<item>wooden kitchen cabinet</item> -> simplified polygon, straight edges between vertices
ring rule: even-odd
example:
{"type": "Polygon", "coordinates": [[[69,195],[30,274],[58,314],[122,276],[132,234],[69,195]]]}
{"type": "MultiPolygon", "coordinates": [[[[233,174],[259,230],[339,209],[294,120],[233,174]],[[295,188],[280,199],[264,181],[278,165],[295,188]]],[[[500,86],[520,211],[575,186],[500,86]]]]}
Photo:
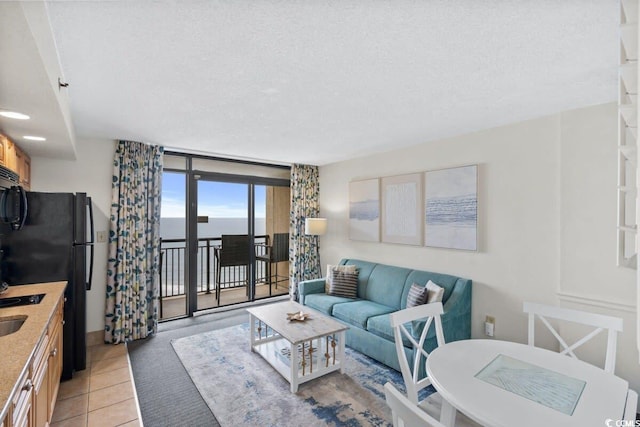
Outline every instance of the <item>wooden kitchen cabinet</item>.
{"type": "Polygon", "coordinates": [[[33,404],[33,427],[42,427],[47,426],[51,423],[59,389],[62,366],[62,335],[63,313],[63,300],[61,299],[57,306],[54,314],[48,326],[47,332],[37,350],[32,365],[32,374],[34,385],[33,404]]]}
{"type": "Polygon", "coordinates": [[[5,136],[0,134],[0,164],[10,169],[18,174],[20,178],[19,184],[27,190],[30,190],[31,180],[31,160],[28,154],[22,150],[19,146],[13,143],[10,139],[5,136]]]}
{"type": "Polygon", "coordinates": [[[16,150],[16,146],[11,140],[7,138],[6,141],[5,147],[4,162],[4,166],[16,172],[17,172],[16,150]]]}
{"type": "Polygon", "coordinates": [[[33,426],[32,419],[32,413],[31,409],[32,405],[32,400],[33,382],[32,382],[30,373],[28,370],[19,381],[18,391],[13,399],[12,408],[12,427],[29,427],[33,426]]]}
{"type": "Polygon", "coordinates": [[[47,422],[51,422],[59,389],[62,370],[63,358],[63,306],[64,302],[62,298],[54,316],[50,324],[49,329],[50,342],[48,356],[49,360],[48,383],[48,394],[47,417],[47,422]]]}
{"type": "Polygon", "coordinates": [[[31,170],[30,157],[16,145],[14,145],[15,153],[15,163],[16,167],[14,171],[18,173],[20,179],[19,184],[27,190],[30,190],[30,184],[31,170]]]}
{"type": "Polygon", "coordinates": [[[10,413],[2,423],[0,427],[47,427],[51,422],[59,388],[62,369],[62,353],[63,337],[62,333],[63,317],[63,301],[62,297],[56,308],[52,318],[37,346],[29,369],[20,381],[19,391],[14,398],[10,413]]]}
{"type": "Polygon", "coordinates": [[[49,383],[49,334],[43,336],[41,341],[37,347],[31,369],[31,375],[34,387],[33,392],[32,410],[34,426],[45,426],[48,422],[48,407],[49,401],[48,397],[49,383]]]}
{"type": "Polygon", "coordinates": [[[8,142],[8,138],[7,138],[3,135],[0,134],[0,164],[5,165],[5,153],[8,142]]]}
{"type": "Polygon", "coordinates": [[[48,426],[51,422],[59,388],[62,365],[62,333],[63,311],[63,300],[61,299],[56,308],[53,316],[47,328],[47,333],[43,338],[36,351],[32,366],[32,376],[34,384],[33,407],[33,415],[34,427],[48,426]]]}

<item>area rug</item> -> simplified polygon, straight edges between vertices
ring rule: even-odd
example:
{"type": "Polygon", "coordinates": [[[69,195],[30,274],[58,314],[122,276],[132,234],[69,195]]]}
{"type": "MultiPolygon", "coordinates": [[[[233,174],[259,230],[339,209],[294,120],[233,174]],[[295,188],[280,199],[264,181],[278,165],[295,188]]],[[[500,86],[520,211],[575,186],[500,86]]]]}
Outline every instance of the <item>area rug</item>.
{"type": "Polygon", "coordinates": [[[404,384],[401,374],[347,347],[344,373],[335,372],[300,385],[297,393],[290,393],[290,384],[282,377],[258,354],[250,352],[248,323],[228,328],[204,333],[172,341],[173,348],[202,396],[221,426],[352,426],[391,426],[391,414],[385,402],[383,386],[388,381],[404,392],[404,384]]]}

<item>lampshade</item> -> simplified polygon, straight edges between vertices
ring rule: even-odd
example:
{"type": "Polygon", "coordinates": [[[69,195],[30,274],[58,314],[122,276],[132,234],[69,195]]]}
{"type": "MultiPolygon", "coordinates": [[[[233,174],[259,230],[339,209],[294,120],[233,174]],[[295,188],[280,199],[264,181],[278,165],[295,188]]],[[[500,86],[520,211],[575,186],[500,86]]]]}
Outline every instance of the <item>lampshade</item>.
{"type": "Polygon", "coordinates": [[[327,228],[327,218],[305,218],[305,235],[325,235],[327,228]]]}

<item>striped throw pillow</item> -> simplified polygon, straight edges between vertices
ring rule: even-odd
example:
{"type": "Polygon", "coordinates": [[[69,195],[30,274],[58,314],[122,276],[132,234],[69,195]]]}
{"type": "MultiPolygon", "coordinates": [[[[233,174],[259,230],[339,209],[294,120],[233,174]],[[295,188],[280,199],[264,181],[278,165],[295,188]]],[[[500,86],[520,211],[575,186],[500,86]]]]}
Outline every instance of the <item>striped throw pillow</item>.
{"type": "Polygon", "coordinates": [[[346,271],[331,270],[331,280],[329,292],[330,295],[357,299],[358,273],[344,272],[346,271]]]}
{"type": "Polygon", "coordinates": [[[411,287],[407,296],[406,308],[409,308],[421,305],[426,303],[428,294],[428,290],[426,286],[421,286],[416,283],[412,283],[411,287]]]}
{"type": "Polygon", "coordinates": [[[351,273],[357,273],[358,271],[355,265],[348,265],[350,264],[342,265],[333,265],[327,264],[327,273],[325,281],[325,294],[329,294],[332,277],[331,271],[334,270],[343,271],[351,273]]]}

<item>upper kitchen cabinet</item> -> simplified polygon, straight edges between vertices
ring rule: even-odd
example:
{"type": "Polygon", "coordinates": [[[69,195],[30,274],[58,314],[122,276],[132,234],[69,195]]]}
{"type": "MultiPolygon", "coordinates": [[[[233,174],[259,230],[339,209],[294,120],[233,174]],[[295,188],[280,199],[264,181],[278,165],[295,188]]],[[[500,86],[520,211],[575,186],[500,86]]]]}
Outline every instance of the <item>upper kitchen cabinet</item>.
{"type": "Polygon", "coordinates": [[[5,165],[5,151],[9,141],[8,140],[5,136],[0,134],[0,163],[1,165],[5,165]]]}
{"type": "Polygon", "coordinates": [[[28,154],[22,150],[19,146],[15,144],[8,138],[0,133],[0,165],[4,166],[16,172],[20,178],[20,185],[24,187],[26,190],[30,190],[31,174],[31,160],[28,154]]]}
{"type": "Polygon", "coordinates": [[[6,142],[4,145],[5,152],[4,157],[4,166],[18,173],[17,163],[16,158],[16,146],[11,140],[7,138],[6,142]]]}
{"type": "Polygon", "coordinates": [[[17,146],[15,146],[15,155],[16,167],[15,171],[18,173],[20,180],[20,185],[27,190],[31,189],[30,185],[31,171],[31,160],[28,154],[23,151],[17,146]]]}

